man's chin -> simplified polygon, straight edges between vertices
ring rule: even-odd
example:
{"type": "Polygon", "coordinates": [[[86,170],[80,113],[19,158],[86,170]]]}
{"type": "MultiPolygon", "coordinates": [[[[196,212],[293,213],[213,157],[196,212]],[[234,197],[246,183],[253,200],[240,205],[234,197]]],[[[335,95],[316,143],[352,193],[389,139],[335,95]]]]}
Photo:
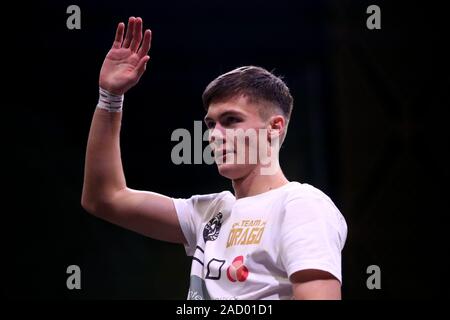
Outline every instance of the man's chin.
{"type": "Polygon", "coordinates": [[[244,176],[246,171],[246,165],[232,164],[228,164],[224,163],[222,164],[217,164],[218,170],[220,175],[224,177],[229,179],[234,180],[238,179],[244,176]]]}

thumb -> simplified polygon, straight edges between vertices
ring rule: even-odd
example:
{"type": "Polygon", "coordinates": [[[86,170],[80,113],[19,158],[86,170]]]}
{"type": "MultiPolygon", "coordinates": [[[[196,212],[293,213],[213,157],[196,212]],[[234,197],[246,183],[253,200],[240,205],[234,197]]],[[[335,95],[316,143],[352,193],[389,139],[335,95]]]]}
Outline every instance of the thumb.
{"type": "Polygon", "coordinates": [[[138,63],[136,67],[135,71],[137,75],[137,77],[141,77],[144,72],[146,69],[147,62],[151,59],[150,58],[147,54],[146,56],[142,57],[140,61],[138,63]]]}

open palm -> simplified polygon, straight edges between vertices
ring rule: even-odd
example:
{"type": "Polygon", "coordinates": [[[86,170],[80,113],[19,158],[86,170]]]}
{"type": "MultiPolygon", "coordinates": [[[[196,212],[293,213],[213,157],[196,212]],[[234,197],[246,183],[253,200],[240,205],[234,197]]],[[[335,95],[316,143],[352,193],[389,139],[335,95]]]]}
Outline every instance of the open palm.
{"type": "Polygon", "coordinates": [[[146,64],[150,58],[147,54],[150,48],[151,40],[151,32],[148,28],[142,37],[142,19],[138,18],[130,17],[128,23],[125,39],[124,38],[125,25],[120,22],[117,28],[115,39],[112,47],[106,56],[100,72],[99,85],[110,92],[116,94],[121,95],[136,84],[146,69],[146,64]]]}

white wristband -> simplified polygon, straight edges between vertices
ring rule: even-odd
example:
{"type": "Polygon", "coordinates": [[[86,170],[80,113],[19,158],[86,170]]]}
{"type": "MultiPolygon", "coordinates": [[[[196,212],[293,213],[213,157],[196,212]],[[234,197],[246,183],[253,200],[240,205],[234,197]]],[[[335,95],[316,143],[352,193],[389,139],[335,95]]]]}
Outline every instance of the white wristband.
{"type": "Polygon", "coordinates": [[[109,112],[121,112],[122,110],[124,95],[117,95],[113,94],[106,90],[100,87],[99,90],[99,100],[97,106],[97,108],[103,109],[108,111],[109,112]]]}

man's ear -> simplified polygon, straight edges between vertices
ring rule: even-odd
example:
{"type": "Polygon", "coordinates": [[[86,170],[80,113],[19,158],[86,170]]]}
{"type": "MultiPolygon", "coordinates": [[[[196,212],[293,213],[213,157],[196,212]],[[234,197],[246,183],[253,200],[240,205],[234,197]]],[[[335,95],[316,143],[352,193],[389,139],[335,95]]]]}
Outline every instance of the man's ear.
{"type": "Polygon", "coordinates": [[[268,139],[271,143],[272,139],[279,138],[281,137],[285,129],[286,121],[284,117],[280,115],[277,115],[270,117],[269,121],[268,130],[268,139]]]}

